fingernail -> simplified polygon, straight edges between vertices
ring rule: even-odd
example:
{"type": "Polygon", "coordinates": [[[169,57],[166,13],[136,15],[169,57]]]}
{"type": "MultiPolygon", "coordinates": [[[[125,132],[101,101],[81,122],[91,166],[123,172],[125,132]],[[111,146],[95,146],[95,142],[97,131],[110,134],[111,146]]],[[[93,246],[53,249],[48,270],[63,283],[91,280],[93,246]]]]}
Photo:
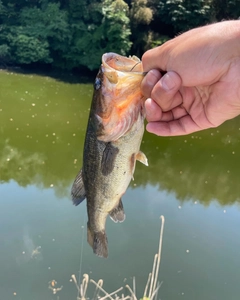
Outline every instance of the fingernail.
{"type": "Polygon", "coordinates": [[[146,116],[151,116],[152,114],[152,104],[151,106],[152,101],[151,98],[147,98],[144,104],[144,108],[145,110],[146,116]]]}
{"type": "Polygon", "coordinates": [[[152,70],[150,70],[146,76],[146,81],[149,86],[154,86],[159,79],[160,76],[158,75],[160,74],[159,71],[158,71],[154,69],[152,70]]]}
{"type": "Polygon", "coordinates": [[[171,77],[167,72],[163,77],[162,76],[161,82],[163,89],[167,90],[166,91],[174,89],[175,85],[174,79],[173,81],[171,77]]]}

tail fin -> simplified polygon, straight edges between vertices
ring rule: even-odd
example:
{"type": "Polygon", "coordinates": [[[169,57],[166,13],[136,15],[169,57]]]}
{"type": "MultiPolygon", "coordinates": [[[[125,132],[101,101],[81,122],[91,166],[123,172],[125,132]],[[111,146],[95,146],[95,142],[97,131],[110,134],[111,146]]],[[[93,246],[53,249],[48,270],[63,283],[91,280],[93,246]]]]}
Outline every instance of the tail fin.
{"type": "Polygon", "coordinates": [[[107,237],[105,231],[93,232],[89,226],[88,224],[87,237],[87,239],[89,244],[93,249],[93,251],[97,256],[107,258],[108,256],[108,244],[107,237]]]}

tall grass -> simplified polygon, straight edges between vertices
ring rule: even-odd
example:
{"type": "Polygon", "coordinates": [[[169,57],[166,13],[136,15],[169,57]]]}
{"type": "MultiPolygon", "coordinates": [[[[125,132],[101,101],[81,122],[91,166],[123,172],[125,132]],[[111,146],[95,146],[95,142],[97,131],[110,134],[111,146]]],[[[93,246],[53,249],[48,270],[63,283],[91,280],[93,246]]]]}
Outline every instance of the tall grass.
{"type": "MultiPolygon", "coordinates": [[[[84,300],[88,299],[95,300],[108,300],[106,299],[115,300],[124,300],[128,299],[133,300],[137,300],[136,287],[136,281],[134,276],[133,280],[133,284],[132,288],[128,285],[125,286],[126,290],[128,291],[128,295],[126,295],[119,293],[125,288],[121,287],[110,294],[103,289],[103,280],[101,279],[96,282],[92,279],[90,279],[88,274],[84,274],[82,281],[79,285],[74,274],[71,277],[78,291],[77,300],[84,300]],[[88,287],[91,283],[95,286],[95,290],[93,296],[87,296],[88,287]]],[[[162,244],[163,236],[164,224],[165,220],[164,216],[161,216],[161,227],[160,231],[158,253],[154,257],[152,271],[149,275],[145,288],[143,297],[139,300],[157,300],[158,296],[158,292],[160,287],[162,283],[158,283],[158,278],[161,259],[162,244]]]]}

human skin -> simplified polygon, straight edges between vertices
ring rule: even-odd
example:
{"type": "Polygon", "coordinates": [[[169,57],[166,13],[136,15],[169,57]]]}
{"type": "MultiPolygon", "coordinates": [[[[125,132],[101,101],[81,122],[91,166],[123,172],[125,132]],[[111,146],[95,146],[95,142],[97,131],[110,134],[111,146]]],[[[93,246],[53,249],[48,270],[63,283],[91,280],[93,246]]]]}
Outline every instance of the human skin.
{"type": "Polygon", "coordinates": [[[144,72],[148,72],[142,82],[142,92],[147,99],[145,103],[146,115],[148,123],[146,129],[150,132],[160,136],[173,136],[189,134],[201,130],[218,126],[227,120],[235,117],[240,114],[240,20],[234,21],[226,21],[194,29],[182,34],[160,46],[145,52],[142,58],[143,68],[144,72]]]}

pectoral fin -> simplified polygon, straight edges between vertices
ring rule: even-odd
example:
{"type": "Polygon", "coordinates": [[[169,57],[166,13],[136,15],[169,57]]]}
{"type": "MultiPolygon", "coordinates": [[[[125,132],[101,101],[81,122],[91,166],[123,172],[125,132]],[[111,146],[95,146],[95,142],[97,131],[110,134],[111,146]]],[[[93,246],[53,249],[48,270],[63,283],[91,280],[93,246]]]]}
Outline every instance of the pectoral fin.
{"type": "Polygon", "coordinates": [[[125,219],[125,215],[123,205],[121,199],[120,200],[118,206],[112,210],[109,214],[110,218],[116,223],[119,222],[123,222],[125,219]]]}
{"type": "Polygon", "coordinates": [[[133,153],[130,158],[130,170],[132,170],[132,180],[134,180],[134,176],[133,175],[134,173],[136,160],[140,161],[142,163],[147,166],[148,166],[148,160],[144,153],[140,151],[137,153],[133,153]]]}
{"type": "Polygon", "coordinates": [[[101,161],[101,168],[102,174],[106,176],[110,174],[112,171],[114,167],[114,163],[117,155],[119,153],[119,149],[115,147],[109,142],[110,143],[107,143],[105,148],[103,152],[102,160],[101,161]]]}
{"type": "Polygon", "coordinates": [[[136,159],[137,160],[144,164],[144,165],[148,166],[148,160],[145,154],[141,151],[139,151],[136,155],[135,157],[136,159]]]}
{"type": "Polygon", "coordinates": [[[73,204],[77,206],[78,205],[86,198],[86,194],[83,181],[82,174],[82,170],[80,170],[80,171],[76,177],[74,182],[72,186],[71,193],[73,204]]]}

